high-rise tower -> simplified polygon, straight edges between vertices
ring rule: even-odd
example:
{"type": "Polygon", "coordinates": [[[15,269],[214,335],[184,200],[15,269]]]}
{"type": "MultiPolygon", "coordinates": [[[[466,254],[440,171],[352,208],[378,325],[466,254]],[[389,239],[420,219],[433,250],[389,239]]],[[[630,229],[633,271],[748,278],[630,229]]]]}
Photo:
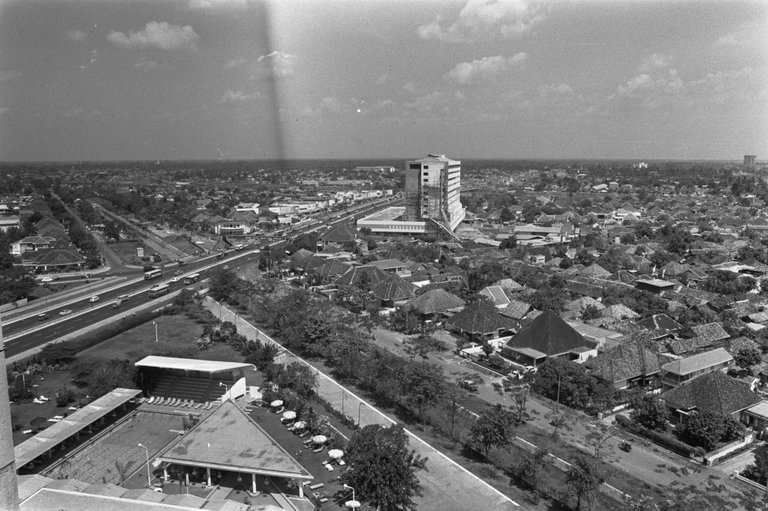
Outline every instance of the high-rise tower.
{"type": "MultiPolygon", "coordinates": [[[[9,399],[9,389],[7,379],[3,373],[0,379],[0,510],[19,510],[18,484],[15,467],[15,457],[12,433],[12,422],[9,399]]],[[[5,349],[2,332],[2,325],[0,321],[0,367],[5,371],[6,364],[5,359],[5,349]]]]}
{"type": "Polygon", "coordinates": [[[405,165],[405,196],[406,200],[405,213],[403,219],[407,221],[434,220],[453,232],[464,218],[465,211],[460,201],[460,188],[461,162],[449,159],[444,155],[430,154],[426,157],[416,160],[407,161],[405,165]]]}

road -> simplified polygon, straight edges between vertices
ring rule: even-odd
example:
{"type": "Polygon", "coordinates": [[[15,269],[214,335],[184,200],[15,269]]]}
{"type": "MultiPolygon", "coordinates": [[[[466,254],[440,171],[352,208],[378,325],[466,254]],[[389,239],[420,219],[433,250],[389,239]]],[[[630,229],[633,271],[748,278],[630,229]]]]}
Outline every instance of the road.
{"type": "MultiPolygon", "coordinates": [[[[694,485],[705,489],[713,478],[726,485],[732,484],[727,473],[716,467],[705,467],[699,463],[684,458],[655,446],[646,446],[641,442],[633,441],[633,449],[628,454],[618,448],[623,439],[620,431],[616,430],[616,436],[609,439],[601,450],[601,457],[603,461],[647,483],[663,488],[676,481],[684,485],[694,485]]],[[[466,406],[470,410],[480,414],[490,404],[512,405],[509,397],[499,395],[493,388],[492,383],[501,383],[501,378],[490,378],[467,364],[465,360],[449,352],[428,354],[428,361],[440,366],[450,381],[470,375],[482,377],[483,381],[478,387],[478,391],[466,406]]],[[[608,418],[603,422],[579,412],[569,410],[571,419],[557,434],[567,443],[591,454],[595,451],[589,444],[587,436],[595,431],[598,424],[610,424],[613,418],[608,418]]],[[[553,431],[550,422],[556,411],[550,402],[532,395],[527,402],[528,423],[543,431],[553,431]]],[[[411,356],[405,351],[401,334],[378,328],[374,332],[374,342],[381,347],[405,357],[411,356]]],[[[742,490],[741,486],[733,486],[732,490],[742,490]]]]}
{"type": "MultiPolygon", "coordinates": [[[[423,486],[424,496],[416,499],[419,511],[463,511],[482,508],[487,511],[505,511],[520,509],[519,505],[481,479],[470,472],[412,433],[406,430],[410,436],[410,446],[418,454],[428,458],[428,470],[419,472],[418,477],[423,486]]],[[[318,374],[318,382],[317,393],[340,411],[346,406],[347,414],[358,420],[360,425],[378,424],[387,427],[395,423],[393,419],[350,391],[308,362],[283,349],[277,342],[230,310],[211,299],[206,299],[206,307],[223,320],[233,321],[239,332],[249,339],[258,339],[277,344],[283,353],[280,362],[288,364],[295,361],[309,366],[318,374]]]]}
{"type": "Polygon", "coordinates": [[[160,283],[169,283],[170,293],[186,286],[182,277],[175,283],[170,281],[174,270],[183,272],[180,277],[197,273],[203,278],[214,268],[221,266],[239,266],[256,260],[257,255],[250,249],[242,252],[233,252],[225,259],[218,259],[214,256],[203,259],[182,267],[175,266],[167,267],[162,279],[146,280],[142,277],[117,283],[106,290],[98,292],[99,300],[93,304],[90,300],[91,294],[83,294],[56,302],[53,307],[49,301],[43,308],[29,308],[29,314],[3,323],[4,341],[7,359],[71,333],[119,314],[126,309],[148,299],[147,292],[149,288],[160,283]],[[118,307],[113,309],[112,305],[120,295],[131,295],[118,307]],[[43,312],[47,315],[43,319],[37,316],[43,312]],[[72,311],[66,315],[60,315],[65,310],[72,311]]]}

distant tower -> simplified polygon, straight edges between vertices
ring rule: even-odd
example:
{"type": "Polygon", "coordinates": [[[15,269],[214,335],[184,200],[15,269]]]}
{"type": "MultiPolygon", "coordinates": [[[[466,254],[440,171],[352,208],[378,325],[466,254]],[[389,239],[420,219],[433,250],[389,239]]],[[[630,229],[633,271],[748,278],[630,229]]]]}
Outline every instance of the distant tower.
{"type": "Polygon", "coordinates": [[[756,155],[744,155],[744,165],[753,169],[756,168],[756,155]]]}
{"type": "Polygon", "coordinates": [[[9,399],[9,389],[7,379],[5,375],[5,349],[2,332],[2,324],[0,321],[0,365],[3,371],[0,381],[0,509],[14,511],[19,509],[19,501],[15,461],[15,456],[12,435],[12,422],[9,399]]]}
{"type": "Polygon", "coordinates": [[[404,221],[419,221],[427,219],[431,219],[441,224],[453,232],[465,217],[465,211],[460,201],[460,190],[461,162],[449,159],[444,155],[430,154],[426,157],[416,160],[406,161],[405,166],[405,195],[406,199],[404,221]]]}

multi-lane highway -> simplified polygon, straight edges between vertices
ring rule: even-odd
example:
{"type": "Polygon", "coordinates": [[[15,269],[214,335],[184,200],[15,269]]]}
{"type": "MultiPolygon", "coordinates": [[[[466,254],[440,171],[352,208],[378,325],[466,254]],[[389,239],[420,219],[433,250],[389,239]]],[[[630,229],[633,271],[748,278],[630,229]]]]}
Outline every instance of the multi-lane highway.
{"type": "MultiPolygon", "coordinates": [[[[55,300],[56,305],[51,307],[31,307],[28,315],[17,314],[18,319],[11,319],[3,324],[6,354],[9,358],[35,348],[92,325],[116,316],[149,300],[148,289],[158,284],[168,283],[171,293],[184,287],[197,288],[199,284],[185,286],[184,276],[199,273],[202,282],[213,268],[226,266],[236,267],[255,260],[259,248],[264,246],[263,242],[246,245],[242,251],[231,250],[222,260],[217,256],[210,256],[182,266],[176,264],[166,265],[161,278],[145,281],[142,272],[122,283],[116,283],[97,293],[98,301],[91,301],[92,295],[79,294],[76,298],[55,300]],[[118,297],[129,295],[116,307],[112,307],[118,297]],[[172,281],[175,277],[179,277],[177,282],[172,281]]],[[[327,215],[296,228],[278,232],[267,244],[273,246],[283,242],[286,236],[295,236],[358,218],[384,205],[392,206],[401,202],[400,198],[388,197],[354,207],[333,218],[327,215]]]]}
{"type": "Polygon", "coordinates": [[[187,287],[194,289],[201,284],[185,285],[183,276],[198,273],[204,280],[212,269],[225,266],[234,267],[255,261],[257,257],[253,247],[248,247],[242,251],[233,251],[224,258],[209,257],[181,267],[176,265],[166,266],[160,279],[146,280],[141,276],[121,284],[117,284],[98,294],[99,300],[92,303],[90,295],[82,296],[73,301],[65,300],[53,307],[46,309],[35,309],[29,316],[4,324],[3,329],[7,357],[13,356],[119,314],[149,300],[147,291],[153,286],[163,283],[169,284],[171,292],[187,287]],[[128,299],[122,301],[118,307],[112,307],[117,298],[128,294],[128,299]],[[179,277],[178,282],[171,282],[175,277],[179,277]],[[46,317],[39,317],[43,312],[46,317]],[[71,311],[65,314],[61,311],[71,311]],[[174,274],[180,271],[179,275],[174,274]]]}

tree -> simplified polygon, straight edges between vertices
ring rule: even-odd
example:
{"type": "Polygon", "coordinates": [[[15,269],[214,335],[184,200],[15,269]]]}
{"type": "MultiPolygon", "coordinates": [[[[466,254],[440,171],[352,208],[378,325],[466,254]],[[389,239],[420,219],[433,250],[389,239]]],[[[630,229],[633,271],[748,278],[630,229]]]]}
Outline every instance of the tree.
{"type": "Polygon", "coordinates": [[[646,428],[657,431],[665,431],[667,427],[667,422],[669,418],[669,413],[665,405],[659,399],[654,396],[643,396],[638,402],[634,404],[634,408],[630,415],[631,420],[646,428]]]}
{"type": "Polygon", "coordinates": [[[499,248],[503,250],[506,249],[514,249],[517,245],[517,240],[515,236],[514,235],[510,235],[510,236],[502,240],[500,245],[499,248]]]}
{"type": "Polygon", "coordinates": [[[692,445],[701,447],[708,451],[710,451],[717,447],[718,442],[734,440],[743,434],[743,426],[732,418],[706,412],[700,412],[690,415],[685,424],[678,434],[682,440],[692,445]]]}
{"type": "Polygon", "coordinates": [[[512,470],[513,475],[519,484],[533,491],[537,490],[539,476],[544,467],[544,459],[548,453],[543,449],[539,448],[535,452],[531,453],[526,451],[523,456],[522,460],[519,465],[515,466],[512,470]]]}
{"type": "Polygon", "coordinates": [[[589,444],[594,449],[594,457],[599,460],[600,458],[601,451],[609,439],[613,437],[613,432],[609,426],[599,422],[590,433],[585,436],[589,444]]]}
{"type": "Polygon", "coordinates": [[[104,228],[103,232],[105,237],[116,241],[120,241],[120,234],[121,230],[119,224],[114,221],[109,221],[104,224],[104,228]]]}
{"type": "Polygon", "coordinates": [[[762,356],[760,351],[754,347],[745,347],[736,352],[733,357],[737,365],[742,368],[748,369],[762,361],[762,356]]]}
{"type": "Polygon", "coordinates": [[[441,368],[433,364],[422,362],[408,364],[405,369],[403,388],[406,401],[416,408],[419,418],[423,415],[424,408],[438,403],[446,391],[446,382],[441,368]]]}
{"type": "MultiPolygon", "coordinates": [[[[765,481],[768,481],[768,444],[764,443],[754,450],[754,459],[755,463],[754,466],[757,473],[762,478],[762,484],[765,484],[765,481]]],[[[768,488],[766,491],[768,492],[768,488]]]]}
{"type": "Polygon", "coordinates": [[[387,428],[377,425],[370,425],[354,433],[345,450],[345,457],[350,468],[341,477],[341,483],[354,487],[360,499],[372,508],[377,508],[383,511],[417,511],[417,505],[413,498],[424,495],[417,475],[418,471],[426,469],[427,460],[408,448],[409,441],[402,425],[393,425],[387,428]]]}
{"type": "Polygon", "coordinates": [[[597,308],[597,306],[591,304],[586,306],[581,316],[582,321],[586,321],[599,318],[601,317],[601,310],[597,308]]]}
{"type": "Polygon", "coordinates": [[[491,447],[507,447],[510,443],[510,432],[509,430],[513,420],[509,412],[497,404],[496,406],[486,411],[480,416],[471,429],[470,434],[473,443],[480,446],[483,450],[486,458],[491,447]]]}
{"type": "Polygon", "coordinates": [[[299,396],[306,399],[314,393],[314,388],[317,387],[317,377],[315,372],[308,366],[299,362],[293,362],[287,366],[273,366],[276,370],[277,374],[273,376],[273,381],[283,388],[291,389],[299,396]]]}
{"type": "Polygon", "coordinates": [[[587,503],[590,507],[597,496],[600,485],[605,481],[596,462],[592,459],[582,456],[577,458],[571,468],[566,474],[566,479],[568,486],[568,494],[576,498],[577,511],[581,509],[582,502],[587,503]]]}

